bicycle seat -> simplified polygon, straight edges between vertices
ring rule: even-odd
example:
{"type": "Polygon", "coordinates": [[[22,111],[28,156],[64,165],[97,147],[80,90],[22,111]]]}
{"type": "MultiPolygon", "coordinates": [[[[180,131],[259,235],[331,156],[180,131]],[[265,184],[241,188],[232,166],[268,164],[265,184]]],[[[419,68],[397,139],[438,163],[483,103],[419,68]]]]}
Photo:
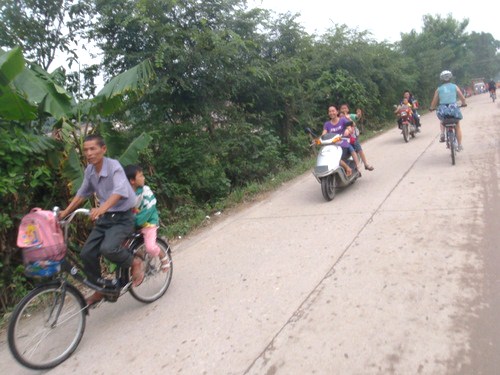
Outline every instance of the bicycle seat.
{"type": "Polygon", "coordinates": [[[442,124],[446,126],[447,125],[456,125],[459,120],[460,122],[460,119],[456,118],[445,118],[444,120],[443,118],[442,124]]]}

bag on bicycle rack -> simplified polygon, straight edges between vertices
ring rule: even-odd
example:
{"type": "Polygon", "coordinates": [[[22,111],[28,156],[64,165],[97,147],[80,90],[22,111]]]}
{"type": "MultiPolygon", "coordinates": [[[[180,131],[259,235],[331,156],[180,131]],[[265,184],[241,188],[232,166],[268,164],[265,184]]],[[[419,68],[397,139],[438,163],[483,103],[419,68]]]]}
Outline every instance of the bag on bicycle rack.
{"type": "Polygon", "coordinates": [[[28,276],[50,276],[60,271],[60,264],[65,255],[67,250],[62,230],[57,220],[52,211],[44,210],[37,208],[33,208],[30,212],[22,218],[18,231],[17,246],[22,249],[23,260],[25,267],[25,274],[28,276]]]}

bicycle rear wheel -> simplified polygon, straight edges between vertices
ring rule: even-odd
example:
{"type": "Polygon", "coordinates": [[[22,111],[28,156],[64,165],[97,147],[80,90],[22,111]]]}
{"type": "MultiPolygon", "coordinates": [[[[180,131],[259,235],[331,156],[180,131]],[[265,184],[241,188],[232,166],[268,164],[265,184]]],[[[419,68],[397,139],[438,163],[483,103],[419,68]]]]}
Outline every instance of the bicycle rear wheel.
{"type": "Polygon", "coordinates": [[[172,279],[173,265],[170,248],[166,242],[158,238],[156,242],[162,251],[167,255],[170,266],[165,273],[161,268],[161,262],[159,257],[152,257],[147,253],[143,242],[138,243],[133,253],[140,253],[144,254],[144,260],[143,264],[145,276],[143,282],[137,287],[132,286],[130,292],[133,297],[138,300],[145,303],[150,303],[155,301],[164,295],[168,288],[172,279]]]}
{"type": "Polygon", "coordinates": [[[451,157],[452,165],[455,165],[456,159],[455,161],[456,155],[457,144],[456,137],[454,131],[450,130],[447,135],[450,149],[451,153],[451,157]]]}
{"type": "Polygon", "coordinates": [[[75,350],[79,344],[85,330],[86,314],[84,299],[78,291],[70,285],[57,283],[58,284],[46,284],[35,289],[22,299],[13,312],[8,329],[8,342],[10,350],[18,362],[31,369],[50,369],[65,361],[75,350]]]}

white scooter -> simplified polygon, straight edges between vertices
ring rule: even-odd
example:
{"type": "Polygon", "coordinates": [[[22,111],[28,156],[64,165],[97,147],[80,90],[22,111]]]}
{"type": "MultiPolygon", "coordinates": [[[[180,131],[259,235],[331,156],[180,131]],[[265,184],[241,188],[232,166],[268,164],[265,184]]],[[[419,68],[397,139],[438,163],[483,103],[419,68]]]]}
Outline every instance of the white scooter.
{"type": "MultiPolygon", "coordinates": [[[[310,128],[305,128],[306,132],[310,134],[314,137],[314,144],[322,146],[318,154],[315,169],[314,167],[313,174],[321,185],[322,194],[326,201],[330,201],[334,199],[337,189],[345,187],[355,182],[361,175],[351,155],[345,161],[352,171],[351,175],[347,176],[346,172],[340,164],[343,152],[343,148],[339,145],[343,141],[348,141],[348,138],[344,138],[338,134],[330,133],[317,137],[310,128]]],[[[361,164],[361,159],[359,158],[361,164]]]]}

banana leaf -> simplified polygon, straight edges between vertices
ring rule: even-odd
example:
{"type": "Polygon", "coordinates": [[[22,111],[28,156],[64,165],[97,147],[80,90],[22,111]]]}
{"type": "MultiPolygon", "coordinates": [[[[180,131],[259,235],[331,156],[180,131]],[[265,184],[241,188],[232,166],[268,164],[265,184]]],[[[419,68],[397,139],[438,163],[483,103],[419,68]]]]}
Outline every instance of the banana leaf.
{"type": "Polygon", "coordinates": [[[81,185],[83,181],[83,168],[79,156],[74,148],[70,148],[68,152],[68,157],[65,161],[62,172],[64,177],[70,181],[70,189],[72,194],[75,194],[81,185]]]}
{"type": "Polygon", "coordinates": [[[124,102],[129,97],[142,95],[149,86],[149,82],[153,79],[155,75],[153,67],[149,60],[146,60],[130,69],[118,75],[109,81],[94,98],[95,108],[94,108],[100,115],[105,116],[115,112],[124,102]]]}
{"type": "Polygon", "coordinates": [[[12,82],[14,78],[24,70],[25,66],[25,61],[20,48],[18,47],[6,52],[0,49],[0,86],[6,86],[12,82]]]}
{"type": "Polygon", "coordinates": [[[135,139],[124,152],[119,159],[120,163],[124,166],[137,163],[141,151],[145,150],[148,146],[152,139],[150,135],[146,133],[143,133],[135,139]]]}
{"type": "Polygon", "coordinates": [[[25,61],[20,48],[16,47],[10,51],[6,52],[0,49],[0,117],[9,120],[28,121],[37,118],[37,106],[29,102],[25,96],[15,88],[12,82],[18,75],[22,73],[25,68],[25,61]]]}
{"type": "Polygon", "coordinates": [[[0,117],[6,120],[21,121],[29,121],[33,120],[37,118],[37,106],[30,103],[18,93],[8,87],[4,87],[0,86],[0,117]]]}
{"type": "Polygon", "coordinates": [[[41,112],[46,113],[57,119],[71,116],[73,106],[72,97],[65,89],[60,86],[52,79],[51,75],[35,64],[31,64],[30,69],[24,69],[22,73],[18,75],[14,81],[14,84],[19,91],[23,92],[30,101],[38,105],[41,112]]]}

